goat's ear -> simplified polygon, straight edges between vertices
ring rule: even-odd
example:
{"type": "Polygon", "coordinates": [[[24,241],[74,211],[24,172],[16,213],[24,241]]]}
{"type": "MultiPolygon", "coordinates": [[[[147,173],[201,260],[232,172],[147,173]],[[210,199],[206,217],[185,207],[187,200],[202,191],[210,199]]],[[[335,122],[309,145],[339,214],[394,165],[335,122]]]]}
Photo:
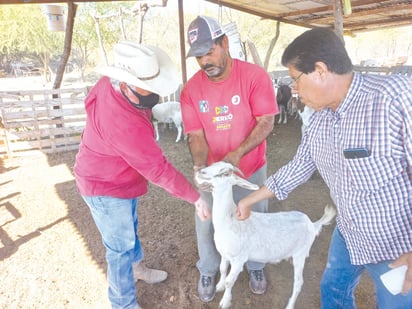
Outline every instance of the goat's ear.
{"type": "Polygon", "coordinates": [[[234,166],[233,167],[233,171],[237,173],[242,176],[245,175],[243,173],[238,167],[234,166]]]}
{"type": "Polygon", "coordinates": [[[258,190],[259,188],[259,186],[248,181],[234,174],[233,176],[235,180],[234,184],[246,189],[253,190],[258,190]]]}

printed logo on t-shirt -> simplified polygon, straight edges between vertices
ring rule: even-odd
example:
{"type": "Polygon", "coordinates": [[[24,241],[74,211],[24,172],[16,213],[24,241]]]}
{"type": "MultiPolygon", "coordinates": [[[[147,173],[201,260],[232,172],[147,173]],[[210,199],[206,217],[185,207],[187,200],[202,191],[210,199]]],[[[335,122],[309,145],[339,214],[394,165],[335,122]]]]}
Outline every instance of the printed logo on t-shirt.
{"type": "Polygon", "coordinates": [[[229,107],[225,105],[221,106],[219,106],[215,107],[215,115],[212,120],[212,121],[216,126],[216,130],[218,131],[223,130],[227,130],[231,128],[231,123],[230,123],[233,119],[233,114],[229,112],[229,107]]]}
{"type": "Polygon", "coordinates": [[[206,113],[210,111],[209,104],[210,103],[206,100],[200,100],[199,103],[199,109],[201,113],[206,113]]]}
{"type": "Polygon", "coordinates": [[[231,101],[233,105],[237,105],[240,104],[240,96],[238,95],[234,95],[231,100],[231,101]]]}
{"type": "Polygon", "coordinates": [[[229,110],[228,106],[218,106],[216,107],[215,108],[215,115],[221,115],[226,114],[229,110]]]}

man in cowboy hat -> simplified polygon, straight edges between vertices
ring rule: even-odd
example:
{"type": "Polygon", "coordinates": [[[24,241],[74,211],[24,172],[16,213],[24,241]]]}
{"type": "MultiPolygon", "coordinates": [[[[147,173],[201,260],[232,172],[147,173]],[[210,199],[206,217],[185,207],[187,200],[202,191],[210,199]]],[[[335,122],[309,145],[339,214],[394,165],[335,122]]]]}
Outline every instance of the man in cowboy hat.
{"type": "Polygon", "coordinates": [[[78,190],[89,207],[106,249],[107,275],[109,286],[108,295],[113,308],[142,308],[137,304],[135,282],[139,279],[151,284],[164,281],[168,274],[164,271],[147,268],[143,263],[143,252],[138,235],[138,217],[137,210],[138,198],[148,191],[148,181],[163,188],[172,195],[195,205],[198,216],[202,221],[210,218],[208,207],[194,187],[166,158],[154,138],[154,131],[151,121],[151,109],[159,100],[159,95],[166,96],[178,87],[177,73],[172,62],[165,52],[156,47],[124,41],[114,45],[114,66],[99,68],[98,72],[104,75],[91,90],[85,101],[87,120],[74,167],[74,171],[78,190]]]}

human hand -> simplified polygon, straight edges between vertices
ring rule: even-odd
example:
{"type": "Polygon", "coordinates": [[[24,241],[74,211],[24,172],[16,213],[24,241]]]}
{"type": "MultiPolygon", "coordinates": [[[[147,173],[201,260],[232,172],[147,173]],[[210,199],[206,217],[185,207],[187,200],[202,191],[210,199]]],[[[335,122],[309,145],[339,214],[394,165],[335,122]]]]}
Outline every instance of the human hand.
{"type": "Polygon", "coordinates": [[[268,199],[274,197],[274,193],[270,191],[267,187],[263,186],[258,190],[253,192],[245,197],[239,201],[236,211],[236,218],[239,220],[246,220],[250,216],[253,205],[265,199],[268,199]]]}
{"type": "Polygon", "coordinates": [[[235,152],[230,152],[226,154],[226,155],[223,159],[223,161],[227,162],[232,164],[233,166],[238,167],[241,157],[235,152]]]}
{"type": "Polygon", "coordinates": [[[211,214],[208,203],[205,201],[200,197],[194,204],[196,209],[196,212],[199,218],[203,221],[209,220],[211,218],[211,214]]]}
{"type": "Polygon", "coordinates": [[[405,295],[410,291],[412,290],[412,252],[409,252],[402,255],[392,263],[389,265],[391,268],[395,268],[400,266],[405,265],[407,266],[407,270],[406,272],[402,290],[402,294],[405,295]]]}
{"type": "Polygon", "coordinates": [[[251,209],[253,205],[249,205],[244,198],[243,200],[240,200],[237,206],[236,213],[236,218],[241,221],[248,219],[251,213],[251,209]]]}

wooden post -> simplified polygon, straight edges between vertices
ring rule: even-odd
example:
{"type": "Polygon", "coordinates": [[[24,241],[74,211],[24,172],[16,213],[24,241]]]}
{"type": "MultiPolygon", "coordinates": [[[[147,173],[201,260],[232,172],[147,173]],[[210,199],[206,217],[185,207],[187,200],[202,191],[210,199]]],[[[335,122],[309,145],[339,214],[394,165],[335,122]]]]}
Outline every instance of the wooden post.
{"type": "Polygon", "coordinates": [[[178,4],[179,24],[180,46],[181,54],[181,59],[182,77],[182,81],[183,85],[185,85],[187,81],[187,74],[186,61],[185,40],[185,34],[186,32],[184,28],[184,24],[183,5],[183,0],[178,0],[178,4]]]}
{"type": "Polygon", "coordinates": [[[343,43],[346,43],[344,42],[343,33],[343,19],[342,4],[342,0],[335,0],[334,3],[334,15],[335,19],[334,28],[335,33],[339,36],[343,43]]]}

